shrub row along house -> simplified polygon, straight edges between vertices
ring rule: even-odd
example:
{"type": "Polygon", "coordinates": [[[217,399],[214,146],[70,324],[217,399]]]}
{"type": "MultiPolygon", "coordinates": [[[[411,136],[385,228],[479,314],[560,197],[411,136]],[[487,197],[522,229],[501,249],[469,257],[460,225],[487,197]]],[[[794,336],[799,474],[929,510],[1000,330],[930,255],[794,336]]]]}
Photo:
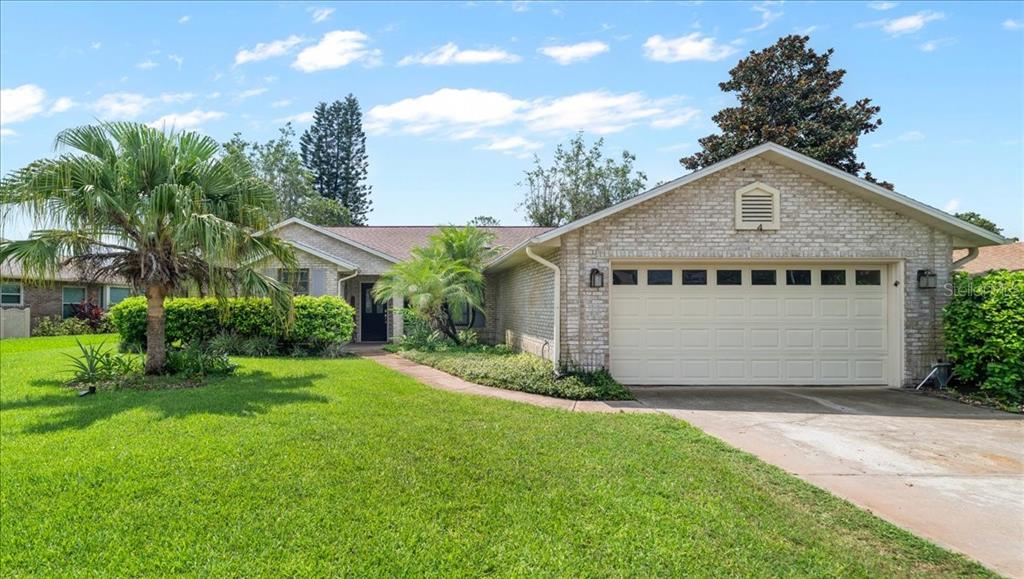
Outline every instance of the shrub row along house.
{"type": "MultiPolygon", "coordinates": [[[[627,201],[558,228],[492,227],[503,252],[486,267],[485,315],[473,322],[482,340],[504,343],[545,358],[583,367],[606,367],[625,384],[908,384],[920,379],[943,354],[941,312],[950,295],[944,287],[953,270],[977,255],[977,248],[1006,242],[999,235],[770,142],[655,188],[627,201]],[[953,250],[967,250],[963,258],[954,263],[953,250]]],[[[273,228],[294,246],[302,267],[297,272],[277,271],[299,293],[341,295],[357,310],[355,341],[382,341],[402,334],[401,303],[377,304],[370,295],[374,281],[393,264],[404,260],[437,229],[430,227],[322,228],[291,218],[273,228]]]]}

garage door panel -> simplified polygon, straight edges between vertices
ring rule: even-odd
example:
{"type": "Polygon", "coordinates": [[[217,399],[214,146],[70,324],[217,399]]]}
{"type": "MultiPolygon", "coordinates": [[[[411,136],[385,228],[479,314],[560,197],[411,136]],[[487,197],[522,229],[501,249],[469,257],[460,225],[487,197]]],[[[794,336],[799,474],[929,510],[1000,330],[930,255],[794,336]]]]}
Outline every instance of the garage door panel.
{"type": "Polygon", "coordinates": [[[612,373],[623,382],[633,384],[875,384],[886,383],[889,341],[884,267],[875,265],[826,265],[816,266],[775,264],[723,265],[722,269],[743,269],[742,285],[716,286],[715,265],[683,266],[676,268],[660,263],[650,269],[707,269],[707,285],[682,286],[678,270],[674,276],[674,285],[647,286],[644,266],[630,265],[627,269],[639,269],[637,286],[612,286],[609,316],[612,373]],[[779,286],[750,286],[751,269],[776,269],[779,286]],[[882,284],[868,286],[855,284],[854,269],[883,269],[882,284]],[[812,285],[786,286],[785,269],[812,269],[812,285]],[[847,285],[820,286],[820,269],[846,269],[847,285]]]}

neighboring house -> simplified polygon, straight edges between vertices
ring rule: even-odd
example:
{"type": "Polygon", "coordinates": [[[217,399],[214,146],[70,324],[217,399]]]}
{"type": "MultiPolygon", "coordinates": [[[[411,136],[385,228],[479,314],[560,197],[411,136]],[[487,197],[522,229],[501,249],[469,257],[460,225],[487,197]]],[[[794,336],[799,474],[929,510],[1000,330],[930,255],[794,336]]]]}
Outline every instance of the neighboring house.
{"type": "Polygon", "coordinates": [[[86,280],[72,268],[63,267],[53,279],[29,282],[23,281],[20,265],[9,261],[0,265],[0,306],[5,310],[30,310],[31,328],[35,327],[42,318],[54,316],[62,319],[74,316],[73,306],[86,301],[107,309],[131,294],[131,288],[126,284],[101,280],[86,280]]]}
{"type": "MultiPolygon", "coordinates": [[[[1014,271],[1024,270],[1024,242],[1017,242],[1001,245],[997,245],[979,248],[977,256],[963,264],[958,269],[973,275],[999,269],[1014,271]]],[[[968,255],[968,250],[956,250],[954,254],[954,260],[960,260],[968,255]]]]}
{"type": "MultiPolygon", "coordinates": [[[[943,357],[941,311],[950,298],[940,289],[955,268],[953,251],[1003,243],[1003,238],[931,207],[774,144],[765,144],[650,190],[630,200],[558,228],[492,228],[505,251],[486,268],[485,315],[478,328],[481,337],[576,366],[606,368],[625,384],[911,384],[923,377],[932,364],[943,357]]],[[[291,218],[274,228],[296,247],[302,267],[295,284],[312,294],[342,294],[358,310],[357,341],[374,341],[401,334],[401,318],[368,296],[377,276],[423,242],[435,228],[399,227],[320,228],[291,218]]]]}

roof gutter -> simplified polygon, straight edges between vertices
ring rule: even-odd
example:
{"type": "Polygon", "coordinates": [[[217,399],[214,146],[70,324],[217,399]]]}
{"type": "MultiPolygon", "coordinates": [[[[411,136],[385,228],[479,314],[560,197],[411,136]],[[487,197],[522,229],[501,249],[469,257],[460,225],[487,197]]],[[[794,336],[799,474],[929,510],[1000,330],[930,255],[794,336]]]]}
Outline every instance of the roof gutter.
{"type": "Polygon", "coordinates": [[[951,268],[954,272],[962,266],[976,258],[979,254],[979,247],[970,247],[967,254],[963,257],[955,261],[951,264],[951,268]]]}
{"type": "Polygon", "coordinates": [[[560,268],[551,262],[537,255],[533,252],[531,247],[527,244],[525,251],[528,257],[553,271],[554,275],[553,324],[553,340],[552,350],[553,366],[557,373],[560,357],[560,279],[561,275],[560,268]]]}

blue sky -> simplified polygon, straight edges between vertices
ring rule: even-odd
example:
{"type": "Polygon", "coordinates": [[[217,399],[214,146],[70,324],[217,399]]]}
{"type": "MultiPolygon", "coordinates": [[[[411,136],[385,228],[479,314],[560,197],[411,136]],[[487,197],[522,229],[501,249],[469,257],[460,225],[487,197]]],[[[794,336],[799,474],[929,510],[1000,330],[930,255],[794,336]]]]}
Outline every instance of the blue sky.
{"type": "MultiPolygon", "coordinates": [[[[547,160],[555,145],[581,129],[591,138],[604,136],[609,153],[630,149],[652,184],[684,174],[677,158],[695,150],[698,138],[716,130],[709,117],[732,100],[717,88],[740,57],[789,33],[808,33],[815,49],[836,48],[832,63],[849,71],[841,94],[849,101],[866,96],[882,107],[883,128],[863,140],[858,153],[875,176],[894,182],[898,191],[941,209],[979,211],[1016,236],[1024,231],[1024,3],[796,2],[718,3],[678,2],[611,4],[519,2],[397,3],[16,3],[0,3],[1,170],[5,173],[52,152],[53,137],[60,129],[101,119],[127,119],[200,130],[225,141],[236,131],[251,140],[268,140],[288,118],[302,131],[315,104],[355,93],[364,107],[374,207],[370,224],[461,223],[478,214],[496,216],[505,225],[523,224],[521,176],[535,153],[547,160]]],[[[5,226],[6,237],[24,237],[29,227],[15,216],[5,226]]]]}

